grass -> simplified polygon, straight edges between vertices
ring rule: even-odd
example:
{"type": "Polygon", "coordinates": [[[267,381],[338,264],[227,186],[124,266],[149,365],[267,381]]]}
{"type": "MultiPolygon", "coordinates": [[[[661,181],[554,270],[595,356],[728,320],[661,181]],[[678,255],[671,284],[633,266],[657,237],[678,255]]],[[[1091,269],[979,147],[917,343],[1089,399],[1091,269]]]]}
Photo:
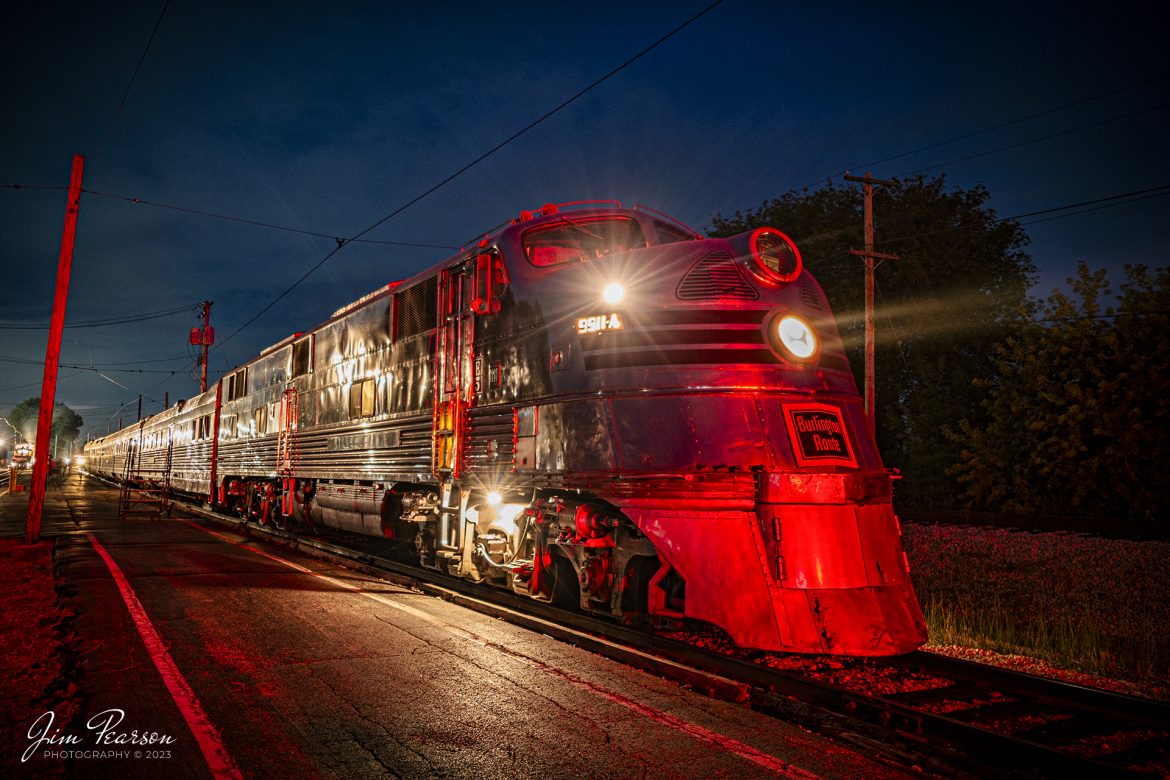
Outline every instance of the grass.
{"type": "Polygon", "coordinates": [[[1170,678],[1170,637],[1163,628],[1170,623],[1170,543],[1098,539],[1064,534],[1036,534],[998,529],[904,525],[904,538],[915,586],[927,620],[931,644],[964,646],[1039,658],[1054,665],[1092,674],[1165,684],[1170,678]]]}

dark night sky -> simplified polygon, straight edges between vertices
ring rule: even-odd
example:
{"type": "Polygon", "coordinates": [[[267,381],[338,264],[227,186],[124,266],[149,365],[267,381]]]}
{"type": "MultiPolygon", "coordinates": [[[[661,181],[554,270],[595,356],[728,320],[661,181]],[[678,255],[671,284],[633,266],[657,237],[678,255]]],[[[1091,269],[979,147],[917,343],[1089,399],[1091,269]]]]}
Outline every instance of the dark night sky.
{"type": "MultiPolygon", "coordinates": [[[[1155,4],[1110,3],[1074,13],[1064,4],[843,3],[811,4],[726,0],[686,29],[494,155],[365,237],[434,247],[350,244],[258,320],[211,354],[212,379],[290,333],[316,325],[342,304],[432,264],[492,225],[546,202],[609,197],[659,208],[702,230],[716,213],[727,214],[880,160],[1042,112],[1042,116],[872,166],[876,177],[897,177],[929,167],[954,186],[986,185],[1002,217],[1168,185],[1169,65],[1155,4]]],[[[121,112],[114,114],[163,5],[152,2],[12,4],[0,13],[5,68],[0,133],[0,326],[48,323],[66,197],[61,189],[12,189],[13,184],[64,187],[74,152],[87,155],[86,190],[350,237],[414,198],[701,11],[708,3],[281,3],[171,2],[121,112]]],[[[62,364],[93,366],[101,372],[62,367],[57,397],[87,418],[85,432],[105,433],[111,414],[142,392],[147,413],[197,391],[185,342],[198,302],[209,298],[219,339],[229,336],[334,247],[334,241],[83,194],[66,325],[191,306],[173,316],[114,327],[65,329],[62,364]]],[[[1027,226],[1041,295],[1064,282],[1079,260],[1119,270],[1123,263],[1168,264],[1155,215],[1170,204],[1166,189],[1156,197],[1027,226]]],[[[41,363],[48,330],[0,329],[0,412],[41,390],[41,363]]],[[[120,414],[133,421],[132,402],[120,414]]]]}

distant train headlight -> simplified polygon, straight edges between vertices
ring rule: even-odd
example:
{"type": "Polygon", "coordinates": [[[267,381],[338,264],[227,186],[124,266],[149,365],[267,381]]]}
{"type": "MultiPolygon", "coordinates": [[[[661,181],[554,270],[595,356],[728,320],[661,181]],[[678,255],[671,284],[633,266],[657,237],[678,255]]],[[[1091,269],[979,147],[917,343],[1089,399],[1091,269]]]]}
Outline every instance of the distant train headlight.
{"type": "Polygon", "coordinates": [[[775,333],[780,345],[787,356],[798,362],[809,362],[816,356],[819,350],[819,344],[817,336],[812,327],[802,319],[794,315],[785,315],[778,320],[775,326],[775,333]]]}
{"type": "Polygon", "coordinates": [[[603,299],[611,305],[615,305],[621,302],[624,298],[625,291],[623,285],[616,283],[611,283],[603,290],[603,299]]]}

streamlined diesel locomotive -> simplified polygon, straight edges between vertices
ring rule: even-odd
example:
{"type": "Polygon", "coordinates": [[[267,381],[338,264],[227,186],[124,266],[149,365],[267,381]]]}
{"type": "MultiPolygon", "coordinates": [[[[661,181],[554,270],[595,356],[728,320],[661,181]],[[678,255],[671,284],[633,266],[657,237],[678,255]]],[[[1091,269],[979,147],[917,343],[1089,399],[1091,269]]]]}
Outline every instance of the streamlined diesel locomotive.
{"type": "Polygon", "coordinates": [[[168,464],[172,486],[263,523],[325,526],[398,539],[426,568],[612,617],[702,621],[719,627],[743,648],[879,656],[909,651],[925,642],[926,628],[912,587],[891,500],[891,479],[878,456],[827,300],[787,235],[766,227],[727,239],[705,238],[658,211],[611,202],[584,202],[526,212],[440,264],[348,304],[312,331],[294,334],[228,374],[207,392],[85,447],[89,470],[119,478],[131,453],[147,468],[168,464]]]}

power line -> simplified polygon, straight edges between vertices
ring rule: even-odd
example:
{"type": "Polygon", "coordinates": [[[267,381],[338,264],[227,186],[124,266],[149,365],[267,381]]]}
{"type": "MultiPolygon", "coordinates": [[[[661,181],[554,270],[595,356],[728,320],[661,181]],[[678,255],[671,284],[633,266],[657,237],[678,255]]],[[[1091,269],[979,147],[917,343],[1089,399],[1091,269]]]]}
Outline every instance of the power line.
{"type": "Polygon", "coordinates": [[[1152,311],[1150,312],[1115,312],[1111,314],[1097,315],[1089,315],[1066,317],[1060,317],[1028,320],[1027,323],[1040,324],[1113,319],[1123,317],[1167,316],[1170,312],[1166,311],[1152,311]]]}
{"type": "Polygon", "coordinates": [[[32,185],[16,183],[11,184],[0,185],[0,189],[7,189],[18,190],[25,189],[48,190],[59,190],[63,191],[68,189],[68,187],[59,185],[32,185]]]}
{"type": "Polygon", "coordinates": [[[1149,79],[1078,100],[1056,107],[1014,119],[1006,122],[954,137],[884,158],[852,167],[854,169],[863,169],[889,162],[952,143],[981,135],[1037,118],[1058,112],[1166,79],[1170,76],[1161,76],[1156,78],[1149,79]]]}
{"type": "MultiPolygon", "coordinates": [[[[397,241],[353,238],[349,239],[334,234],[291,227],[252,219],[149,200],[142,198],[98,191],[82,188],[82,193],[97,197],[123,201],[137,205],[144,205],[199,216],[253,226],[322,238],[341,243],[355,242],[376,245],[398,246],[416,248],[458,250],[459,246],[397,241]]],[[[15,184],[0,185],[0,189],[20,190],[25,189],[52,190],[66,190],[63,186],[15,184]]]]}
{"type": "Polygon", "coordinates": [[[800,190],[807,189],[850,170],[861,170],[896,160],[963,140],[971,138],[1085,104],[1164,80],[1170,76],[1160,76],[1124,86],[1058,106],[974,131],[956,136],[893,155],[854,166],[827,176],[823,176],[810,183],[795,189],[800,190]]]}
{"type": "Polygon", "coordinates": [[[177,356],[168,358],[121,362],[117,363],[109,363],[108,366],[134,365],[154,363],[173,362],[179,360],[191,360],[191,357],[187,355],[177,356]]]}
{"type": "Polygon", "coordinates": [[[1167,108],[1170,103],[1164,103],[1158,105],[1130,113],[1031,139],[962,157],[941,163],[898,174],[895,178],[917,174],[960,162],[964,162],[1004,151],[1011,150],[1093,128],[1167,108]]]}
{"type": "Polygon", "coordinates": [[[338,245],[252,317],[220,342],[217,347],[221,347],[258,319],[340,251],[343,247],[367,234],[460,176],[543,122],[550,118],[595,88],[611,78],[662,44],[721,4],[724,0],[717,0],[618,66],[594,81],[554,108],[542,115],[423,192],[409,200],[349,239],[337,239],[338,245]]]}
{"type": "Polygon", "coordinates": [[[1021,224],[1026,226],[1083,214],[1089,213],[1100,210],[1135,203],[1153,198],[1164,196],[1169,193],[1162,191],[1118,202],[1107,203],[1103,205],[1099,205],[1092,208],[1086,208],[1067,214],[1061,214],[1040,219],[1032,220],[1021,224]]]}
{"type": "MultiPolygon", "coordinates": [[[[1027,217],[1053,213],[1093,205],[1116,201],[1141,195],[1149,197],[1155,197],[1170,195],[1170,183],[1159,186],[1131,192],[1097,198],[1090,200],[1003,217],[999,217],[991,220],[992,224],[1022,219],[1027,217]]],[[[886,246],[892,244],[911,240],[981,227],[981,223],[977,223],[899,237],[875,242],[876,245],[886,246]]],[[[1078,212],[1061,216],[1074,216],[1078,212]]],[[[1116,203],[1112,205],[1124,205],[1124,203],[1116,203]]]]}
{"type": "MultiPolygon", "coordinates": [[[[42,387],[42,381],[38,379],[38,381],[30,383],[2,388],[0,388],[0,392],[7,392],[13,390],[22,389],[30,387],[42,387]]],[[[85,372],[80,372],[63,377],[59,378],[63,380],[76,377],[85,372]]]]}
{"type": "MultiPolygon", "coordinates": [[[[193,304],[166,310],[106,319],[67,324],[65,328],[77,328],[100,327],[134,323],[171,316],[188,311],[194,308],[193,304]]],[[[45,330],[49,329],[49,324],[22,324],[0,323],[0,330],[45,330]]]]}
{"type": "Polygon", "coordinates": [[[1170,190],[1170,183],[1136,191],[1098,198],[1086,201],[1035,211],[1023,213],[1012,216],[997,219],[997,221],[1016,219],[1039,215],[1112,201],[1139,195],[1147,195],[1153,193],[1157,195],[1169,194],[1163,191],[1170,190]]]}
{"type": "MultiPolygon", "coordinates": [[[[1101,209],[1124,205],[1152,198],[1170,195],[1170,184],[1063,205],[989,220],[992,225],[1028,217],[1055,213],[1088,206],[1096,207],[1031,221],[1023,224],[1031,224],[1069,217],[1101,209]]],[[[967,230],[980,228],[987,223],[980,222],[876,241],[874,245],[884,247],[897,243],[967,230]]],[[[831,261],[844,259],[850,257],[849,253],[844,251],[832,253],[816,260],[818,265],[827,264],[831,261]]]]}
{"type": "Polygon", "coordinates": [[[96,163],[100,157],[112,133],[114,127],[137,76],[145,59],[169,5],[169,0],[164,0],[163,6],[123,94],[111,119],[93,162],[96,163]]]}
{"type": "MultiPolygon", "coordinates": [[[[76,365],[61,363],[59,367],[98,372],[103,370],[107,371],[125,373],[150,373],[175,375],[180,369],[173,370],[157,369],[138,369],[116,368],[105,366],[98,367],[94,366],[76,365]]],[[[43,366],[45,361],[4,355],[0,355],[0,363],[7,363],[36,366],[43,366]]]]}
{"type": "Polygon", "coordinates": [[[373,244],[422,248],[457,250],[459,247],[447,245],[363,239],[347,239],[337,235],[263,222],[257,220],[152,201],[136,197],[126,196],[83,189],[84,193],[96,196],[128,202],[138,205],[145,205],[200,216],[260,227],[322,238],[343,243],[354,241],[373,244]]]}

